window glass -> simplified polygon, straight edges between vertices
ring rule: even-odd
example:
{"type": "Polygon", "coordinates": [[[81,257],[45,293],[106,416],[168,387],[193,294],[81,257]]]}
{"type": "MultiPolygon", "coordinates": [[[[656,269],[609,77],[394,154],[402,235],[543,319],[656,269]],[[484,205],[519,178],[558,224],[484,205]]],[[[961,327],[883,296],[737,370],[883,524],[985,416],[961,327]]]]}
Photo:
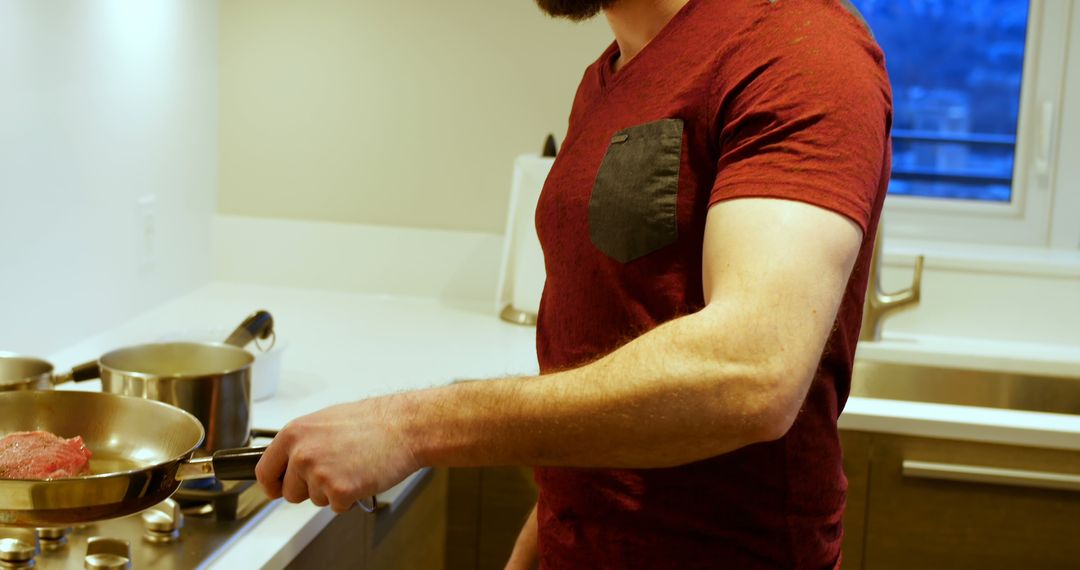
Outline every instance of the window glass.
{"type": "Polygon", "coordinates": [[[894,100],[893,171],[889,193],[921,197],[1006,202],[1011,201],[1015,146],[1029,1],[1019,0],[852,0],[867,20],[884,51],[892,83],[894,100]]]}

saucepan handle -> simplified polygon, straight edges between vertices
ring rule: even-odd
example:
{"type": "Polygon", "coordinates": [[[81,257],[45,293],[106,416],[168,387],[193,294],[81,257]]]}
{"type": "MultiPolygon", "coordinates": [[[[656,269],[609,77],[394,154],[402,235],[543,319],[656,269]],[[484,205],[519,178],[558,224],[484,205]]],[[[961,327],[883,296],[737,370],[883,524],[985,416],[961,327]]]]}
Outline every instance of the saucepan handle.
{"type": "Polygon", "coordinates": [[[70,381],[80,382],[88,380],[97,379],[101,377],[100,367],[98,361],[92,361],[77,365],[72,368],[70,372],[54,377],[54,383],[58,384],[70,381]]]}
{"type": "Polygon", "coordinates": [[[268,339],[273,333],[273,329],[274,323],[273,318],[269,312],[265,310],[259,310],[248,316],[224,341],[227,344],[242,348],[246,347],[253,339],[268,339]]]}
{"type": "Polygon", "coordinates": [[[280,430],[276,430],[261,428],[252,428],[250,432],[250,437],[253,439],[272,439],[277,436],[280,430]]]}

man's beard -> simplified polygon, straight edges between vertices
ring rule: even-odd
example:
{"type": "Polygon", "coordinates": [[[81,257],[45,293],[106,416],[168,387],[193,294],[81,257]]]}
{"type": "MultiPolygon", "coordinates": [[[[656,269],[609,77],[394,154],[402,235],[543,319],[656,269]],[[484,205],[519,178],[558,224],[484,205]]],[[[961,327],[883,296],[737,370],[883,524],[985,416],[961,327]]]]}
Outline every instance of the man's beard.
{"type": "Polygon", "coordinates": [[[602,9],[607,8],[614,4],[617,0],[535,0],[542,11],[553,17],[567,18],[573,21],[582,21],[591,18],[599,13],[602,9]]]}

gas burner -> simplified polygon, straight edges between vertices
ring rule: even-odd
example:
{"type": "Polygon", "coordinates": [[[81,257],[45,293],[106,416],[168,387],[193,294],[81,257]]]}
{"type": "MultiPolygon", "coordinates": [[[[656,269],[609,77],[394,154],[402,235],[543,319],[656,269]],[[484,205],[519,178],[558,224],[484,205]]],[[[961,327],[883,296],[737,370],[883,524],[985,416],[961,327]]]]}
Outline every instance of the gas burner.
{"type": "Polygon", "coordinates": [[[40,545],[36,534],[33,529],[10,528],[0,528],[0,569],[7,570],[27,570],[35,567],[35,557],[40,554],[40,545]]]}
{"type": "Polygon", "coordinates": [[[197,479],[185,481],[182,482],[178,490],[181,492],[186,491],[221,491],[223,488],[223,484],[214,478],[207,478],[205,479],[197,479]]]}
{"type": "Polygon", "coordinates": [[[173,499],[166,499],[165,501],[145,511],[141,515],[144,525],[144,531],[143,538],[147,541],[154,544],[169,544],[180,539],[180,531],[184,525],[184,516],[178,504],[173,499]]]}
{"type": "Polygon", "coordinates": [[[87,539],[86,554],[84,558],[84,567],[88,570],[126,570],[132,568],[130,543],[122,539],[104,537],[95,537],[87,539]]]}
{"type": "Polygon", "coordinates": [[[35,530],[41,547],[45,551],[54,551],[65,547],[68,543],[68,536],[74,530],[70,528],[39,528],[35,530]]]}
{"type": "Polygon", "coordinates": [[[230,521],[244,519],[267,502],[268,498],[254,481],[218,481],[211,479],[212,486],[202,489],[183,487],[172,496],[185,515],[197,517],[213,516],[217,521],[230,521]]]}
{"type": "Polygon", "coordinates": [[[217,491],[197,491],[202,505],[212,511],[211,516],[186,516],[178,501],[168,500],[140,513],[117,519],[105,520],[71,529],[59,528],[16,528],[0,527],[0,570],[71,570],[122,569],[187,570],[204,566],[230,544],[257,524],[271,503],[258,485],[222,483],[217,491]],[[234,518],[221,518],[223,514],[234,518]]]}

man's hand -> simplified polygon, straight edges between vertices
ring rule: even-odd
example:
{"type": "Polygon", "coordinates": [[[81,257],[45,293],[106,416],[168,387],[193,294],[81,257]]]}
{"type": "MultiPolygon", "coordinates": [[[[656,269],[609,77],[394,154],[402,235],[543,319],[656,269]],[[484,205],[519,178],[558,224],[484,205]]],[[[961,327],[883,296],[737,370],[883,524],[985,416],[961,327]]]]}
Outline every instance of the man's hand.
{"type": "Polygon", "coordinates": [[[401,397],[391,396],[335,406],[297,419],[285,426],[267,449],[256,470],[257,479],[271,498],[284,497],[288,502],[299,503],[309,498],[318,506],[330,506],[335,512],[342,513],[353,507],[357,501],[388,489],[421,467],[395,422],[395,405],[401,397]]]}

